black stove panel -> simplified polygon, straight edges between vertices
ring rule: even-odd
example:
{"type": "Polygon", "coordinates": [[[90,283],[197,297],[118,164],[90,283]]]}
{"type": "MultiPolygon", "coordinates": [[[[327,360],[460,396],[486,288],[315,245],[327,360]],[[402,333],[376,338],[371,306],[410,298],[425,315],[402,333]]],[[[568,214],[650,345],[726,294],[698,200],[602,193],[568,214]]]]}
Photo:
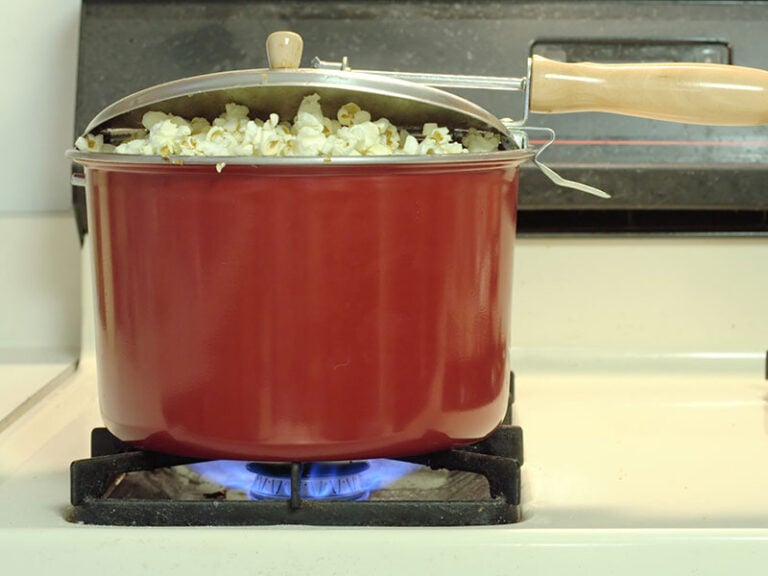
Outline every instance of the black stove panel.
{"type": "MultiPolygon", "coordinates": [[[[354,68],[525,76],[527,58],[533,51],[566,60],[624,61],[693,60],[768,68],[768,22],[765,2],[631,2],[609,1],[577,2],[486,1],[478,2],[410,1],[387,3],[367,1],[326,2],[83,0],[76,124],[78,134],[98,111],[119,98],[150,85],[187,76],[231,69],[265,67],[264,39],[276,29],[293,29],[305,38],[305,66],[315,54],[332,61],[348,55],[354,68]]],[[[765,193],[768,141],[764,127],[744,128],[694,126],[600,114],[533,115],[527,124],[552,127],[559,139],[543,158],[565,176],[600,187],[613,194],[609,202],[556,187],[532,165],[522,168],[519,228],[520,232],[768,232],[768,197],[765,193]]],[[[522,93],[462,93],[500,116],[521,117],[523,109],[522,93]]],[[[81,229],[86,229],[84,206],[79,188],[76,193],[81,229]]]]}

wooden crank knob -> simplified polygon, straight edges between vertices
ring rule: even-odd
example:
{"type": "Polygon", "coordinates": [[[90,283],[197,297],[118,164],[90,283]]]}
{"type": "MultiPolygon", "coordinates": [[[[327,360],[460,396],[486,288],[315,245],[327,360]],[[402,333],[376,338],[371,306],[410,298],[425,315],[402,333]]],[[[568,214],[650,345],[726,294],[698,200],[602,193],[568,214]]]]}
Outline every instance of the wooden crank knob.
{"type": "Polygon", "coordinates": [[[303,48],[303,39],[299,34],[288,31],[276,31],[269,35],[266,42],[266,46],[268,62],[271,69],[295,69],[300,67],[303,48]]]}

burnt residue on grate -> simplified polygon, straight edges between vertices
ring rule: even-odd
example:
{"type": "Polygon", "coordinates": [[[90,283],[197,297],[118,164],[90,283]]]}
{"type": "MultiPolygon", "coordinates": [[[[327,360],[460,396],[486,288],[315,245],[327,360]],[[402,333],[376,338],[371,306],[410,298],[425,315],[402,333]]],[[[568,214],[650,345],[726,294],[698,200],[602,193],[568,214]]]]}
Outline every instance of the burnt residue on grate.
{"type": "MultiPolygon", "coordinates": [[[[206,477],[189,466],[178,466],[145,471],[130,472],[117,477],[107,497],[113,499],[179,500],[198,501],[214,500],[245,501],[253,499],[247,486],[227,487],[206,477]]],[[[371,492],[367,499],[371,501],[423,501],[452,500],[481,501],[489,497],[489,486],[486,477],[476,473],[441,469],[433,470],[424,465],[417,468],[383,488],[371,492]]],[[[245,468],[247,463],[240,463],[245,468]]]]}

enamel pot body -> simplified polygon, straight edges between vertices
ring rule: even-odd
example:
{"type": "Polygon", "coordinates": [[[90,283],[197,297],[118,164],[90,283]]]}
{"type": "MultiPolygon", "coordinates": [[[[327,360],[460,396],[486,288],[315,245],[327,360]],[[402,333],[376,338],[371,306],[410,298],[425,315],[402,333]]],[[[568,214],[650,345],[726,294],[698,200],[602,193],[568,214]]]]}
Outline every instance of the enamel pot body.
{"type": "Polygon", "coordinates": [[[425,453],[479,441],[501,423],[508,405],[511,292],[519,165],[533,154],[520,150],[467,161],[317,163],[310,165],[228,165],[219,173],[213,164],[190,165],[113,161],[114,155],[84,155],[76,160],[85,166],[88,209],[95,264],[96,334],[100,407],[107,428],[120,439],[143,449],[193,457],[281,461],[341,460],[425,453]]]}

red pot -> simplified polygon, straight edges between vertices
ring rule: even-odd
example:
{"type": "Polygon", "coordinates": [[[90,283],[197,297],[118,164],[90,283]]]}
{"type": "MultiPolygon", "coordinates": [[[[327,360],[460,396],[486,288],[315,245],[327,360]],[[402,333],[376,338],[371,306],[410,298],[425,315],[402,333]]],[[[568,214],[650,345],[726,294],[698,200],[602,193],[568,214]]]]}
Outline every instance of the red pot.
{"type": "Polygon", "coordinates": [[[508,403],[508,359],[513,249],[519,164],[533,155],[525,149],[484,155],[381,162],[229,165],[219,174],[213,165],[174,165],[118,159],[114,155],[72,154],[86,169],[88,207],[95,260],[97,353],[101,410],[108,429],[120,439],[144,449],[197,457],[285,461],[339,460],[423,453],[477,441],[491,433],[502,420],[508,403]]]}
{"type": "MultiPolygon", "coordinates": [[[[88,208],[95,253],[99,382],[103,415],[108,428],[120,439],[150,450],[201,457],[286,461],[355,459],[429,452],[479,440],[491,433],[504,417],[508,398],[507,348],[510,318],[511,279],[519,164],[532,157],[515,122],[501,120],[467,100],[423,84],[519,89],[531,86],[526,105],[538,111],[601,110],[669,120],[739,124],[764,122],[754,98],[762,98],[768,83],[766,72],[728,66],[663,64],[631,66],[564,64],[534,58],[527,80],[434,75],[351,72],[343,61],[340,69],[300,69],[301,37],[280,31],[266,41],[273,69],[231,71],[173,81],[139,91],[103,109],[84,130],[111,139],[141,127],[144,112],[155,109],[187,117],[215,118],[229,101],[248,106],[253,116],[291,118],[306,95],[316,93],[330,111],[350,101],[410,130],[432,121],[457,131],[474,127],[503,134],[502,151],[476,155],[366,158],[174,158],[171,165],[160,158],[72,152],[68,155],[86,167],[88,208]],[[750,86],[723,117],[723,104],[750,86]],[[229,163],[220,175],[213,164],[222,159],[229,163]],[[696,111],[691,112],[690,92],[696,93],[696,111]]],[[[555,183],[604,196],[602,191],[563,179],[537,163],[555,183]]]]}

